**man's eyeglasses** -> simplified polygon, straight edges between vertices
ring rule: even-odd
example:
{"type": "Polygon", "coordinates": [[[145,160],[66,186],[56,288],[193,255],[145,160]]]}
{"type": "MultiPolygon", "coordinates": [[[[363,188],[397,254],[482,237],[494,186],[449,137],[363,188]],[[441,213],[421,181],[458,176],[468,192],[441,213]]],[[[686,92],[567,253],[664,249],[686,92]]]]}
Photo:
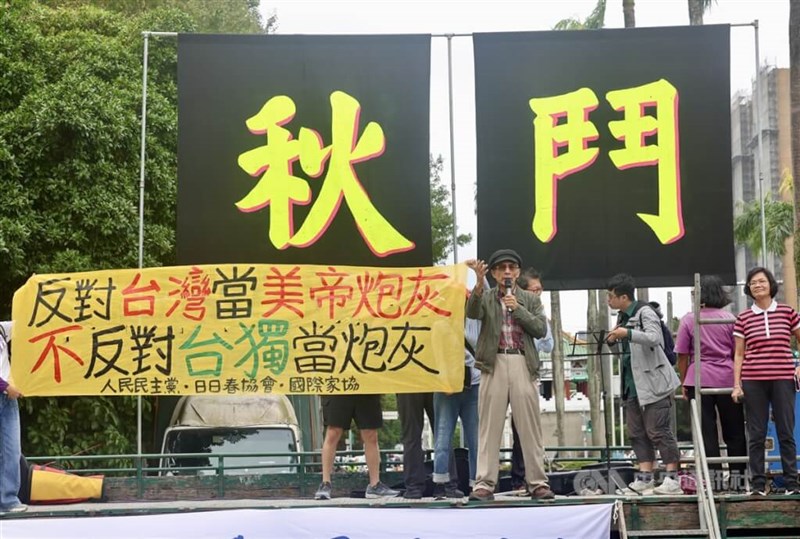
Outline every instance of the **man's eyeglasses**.
{"type": "Polygon", "coordinates": [[[519,265],[515,263],[497,263],[493,268],[493,270],[511,270],[511,271],[519,269],[519,265]]]}

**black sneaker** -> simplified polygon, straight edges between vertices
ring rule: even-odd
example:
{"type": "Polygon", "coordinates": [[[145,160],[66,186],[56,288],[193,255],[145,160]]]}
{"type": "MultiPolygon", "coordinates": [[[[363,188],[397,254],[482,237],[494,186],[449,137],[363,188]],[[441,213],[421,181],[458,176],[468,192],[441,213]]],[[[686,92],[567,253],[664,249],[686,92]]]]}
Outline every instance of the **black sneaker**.
{"type": "Polygon", "coordinates": [[[314,500],[331,500],[332,484],[329,482],[322,482],[319,486],[315,494],[314,500]]]}
{"type": "Polygon", "coordinates": [[[442,483],[435,483],[434,485],[433,496],[435,499],[440,500],[447,498],[462,498],[466,495],[454,486],[448,484],[442,483]]]}
{"type": "Polygon", "coordinates": [[[423,489],[411,487],[406,489],[403,494],[403,498],[408,499],[421,499],[423,496],[423,489]]]}

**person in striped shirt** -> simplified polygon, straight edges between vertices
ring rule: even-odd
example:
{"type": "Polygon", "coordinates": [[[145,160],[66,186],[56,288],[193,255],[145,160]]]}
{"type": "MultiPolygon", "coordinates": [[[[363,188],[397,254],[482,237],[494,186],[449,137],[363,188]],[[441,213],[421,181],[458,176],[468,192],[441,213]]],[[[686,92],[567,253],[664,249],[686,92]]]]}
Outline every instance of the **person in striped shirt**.
{"type": "Polygon", "coordinates": [[[766,495],[766,480],[764,466],[764,455],[767,426],[771,405],[779,442],[786,494],[799,494],[794,434],[795,414],[795,380],[800,374],[800,368],[795,367],[791,346],[792,333],[800,340],[800,316],[792,307],[779,303],[774,299],[778,291],[778,285],[772,273],[764,267],[755,267],[748,272],[744,288],[744,293],[753,299],[753,305],[738,315],[734,327],[735,347],[733,400],[739,402],[745,396],[744,402],[749,440],[749,463],[752,493],[766,495]]]}

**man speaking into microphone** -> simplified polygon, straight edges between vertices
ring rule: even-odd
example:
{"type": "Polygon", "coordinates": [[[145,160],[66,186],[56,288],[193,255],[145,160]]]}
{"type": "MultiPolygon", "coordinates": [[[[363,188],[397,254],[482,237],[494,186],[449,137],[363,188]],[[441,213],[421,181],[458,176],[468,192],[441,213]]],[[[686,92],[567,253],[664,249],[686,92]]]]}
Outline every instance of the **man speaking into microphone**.
{"type": "Polygon", "coordinates": [[[541,428],[537,382],[540,361],[533,341],[546,335],[547,323],[539,297],[516,286],[522,263],[521,257],[514,250],[502,249],[492,254],[487,263],[479,259],[475,268],[477,283],[467,303],[467,317],[482,321],[475,357],[475,365],[482,373],[478,404],[479,424],[476,482],[470,499],[482,501],[492,500],[498,479],[500,446],[507,409],[510,405],[520,437],[525,467],[525,479],[532,499],[550,499],[554,496],[548,485],[544,464],[544,450],[541,428]],[[485,277],[488,271],[498,284],[496,288],[485,290],[485,277]]]}

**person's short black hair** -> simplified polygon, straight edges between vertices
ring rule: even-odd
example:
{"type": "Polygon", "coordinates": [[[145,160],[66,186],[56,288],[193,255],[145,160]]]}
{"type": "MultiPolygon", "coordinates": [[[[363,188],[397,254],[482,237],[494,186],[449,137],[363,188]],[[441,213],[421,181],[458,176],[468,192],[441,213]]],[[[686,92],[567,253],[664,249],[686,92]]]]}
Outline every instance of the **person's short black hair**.
{"type": "Polygon", "coordinates": [[[747,275],[744,286],[744,292],[748,297],[753,298],[749,284],[752,278],[759,273],[764,273],[769,281],[770,287],[770,295],[773,299],[777,295],[779,287],[777,281],[771,271],[763,267],[758,266],[751,269],[747,275]]]}
{"type": "Polygon", "coordinates": [[[724,286],[722,279],[715,275],[702,275],[700,281],[701,292],[700,295],[700,303],[706,307],[717,308],[722,308],[731,303],[732,301],[729,293],[724,286]]]}
{"type": "Polygon", "coordinates": [[[619,297],[625,294],[631,301],[635,301],[635,289],[636,287],[634,278],[630,275],[625,273],[619,273],[610,279],[607,284],[607,290],[619,297]]]}
{"type": "Polygon", "coordinates": [[[517,286],[523,289],[527,289],[530,280],[536,279],[537,280],[542,281],[541,274],[538,270],[532,267],[529,267],[522,271],[516,282],[517,286]]]}

